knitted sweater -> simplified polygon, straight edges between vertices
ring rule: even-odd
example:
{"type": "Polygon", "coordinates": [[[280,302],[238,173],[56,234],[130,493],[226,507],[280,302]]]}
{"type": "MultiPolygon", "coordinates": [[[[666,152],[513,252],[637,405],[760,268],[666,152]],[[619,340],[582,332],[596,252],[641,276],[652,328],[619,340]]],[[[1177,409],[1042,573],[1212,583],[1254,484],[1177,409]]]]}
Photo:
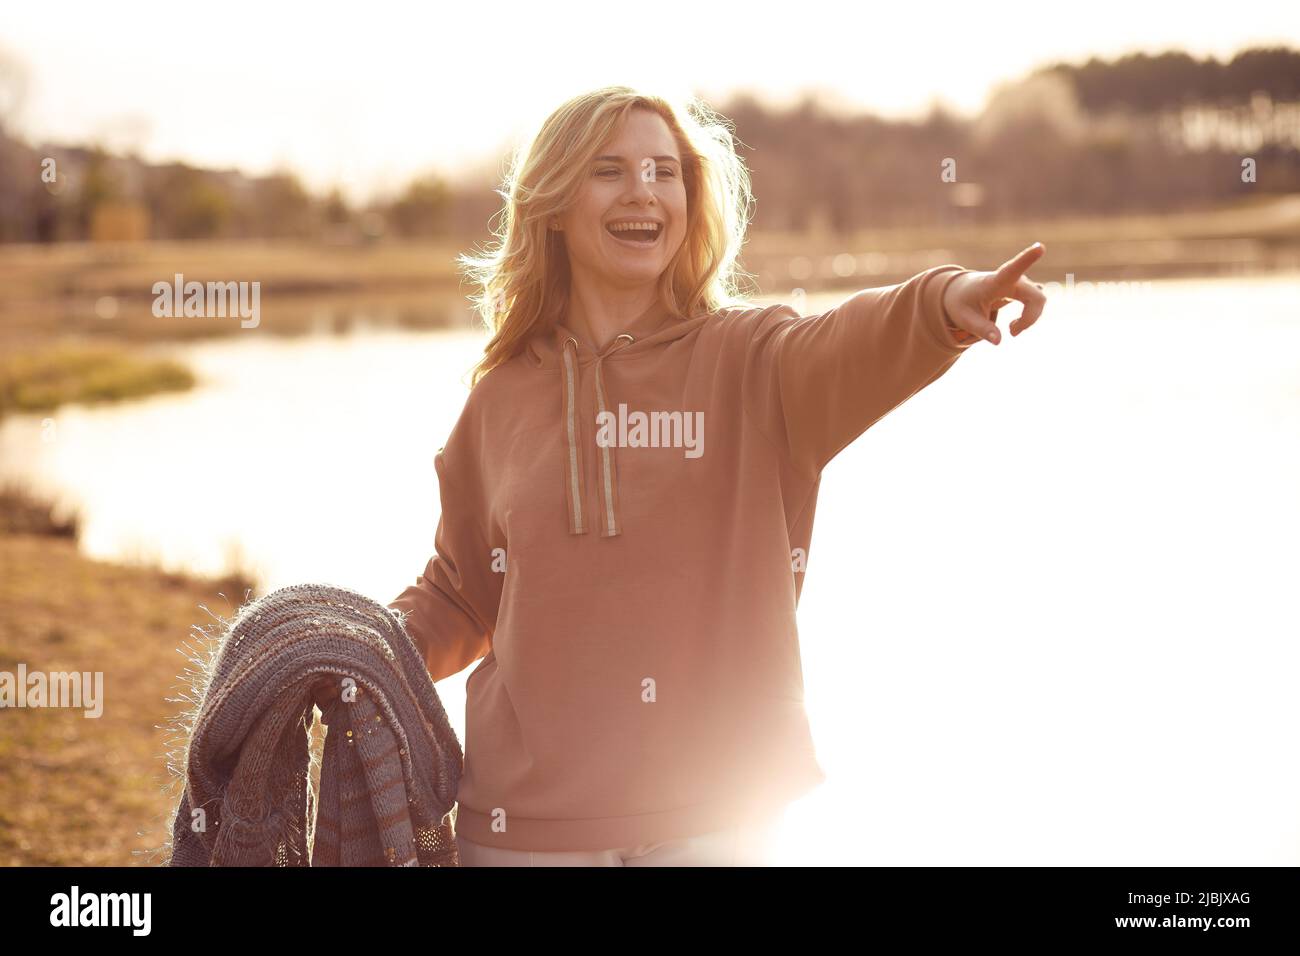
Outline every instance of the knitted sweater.
{"type": "Polygon", "coordinates": [[[208,683],[187,744],[184,791],[174,819],[171,866],[284,866],[459,865],[449,820],[462,768],[463,753],[414,645],[395,614],[373,600],[347,589],[311,584],[282,588],[241,608],[215,650],[208,683]],[[310,802],[308,734],[313,704],[320,707],[327,732],[320,764],[319,806],[314,814],[310,802]]]}
{"type": "Polygon", "coordinates": [[[520,850],[555,851],[619,848],[697,835],[775,812],[823,781],[804,708],[796,610],[805,575],[821,471],[855,437],[950,368],[965,347],[942,310],[942,292],[962,267],[945,264],[892,286],[862,290],[823,314],[800,317],[788,306],[727,309],[653,327],[629,327],[608,343],[592,343],[561,324],[533,336],[524,350],[486,375],[472,391],[435,464],[442,509],[428,566],[389,606],[402,612],[433,679],[442,680],[478,660],[466,683],[466,764],[458,795],[457,831],[475,843],[520,850]]]}

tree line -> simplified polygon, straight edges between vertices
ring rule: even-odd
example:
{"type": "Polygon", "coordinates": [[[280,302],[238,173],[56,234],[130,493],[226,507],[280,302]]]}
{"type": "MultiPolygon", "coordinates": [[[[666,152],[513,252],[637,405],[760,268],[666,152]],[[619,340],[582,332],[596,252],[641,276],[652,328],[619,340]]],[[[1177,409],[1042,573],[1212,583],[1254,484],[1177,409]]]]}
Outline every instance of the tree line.
{"type": "MultiPolygon", "coordinates": [[[[1249,197],[1300,192],[1300,50],[1252,47],[1226,62],[1177,52],[1051,64],[994,91],[980,115],[968,120],[938,108],[917,120],[886,120],[868,113],[846,115],[826,109],[813,97],[782,111],[744,94],[714,106],[731,124],[754,183],[754,229],[849,231],[880,226],[999,221],[1024,217],[1185,209],[1249,197]]],[[[32,146],[0,124],[0,242],[45,242],[90,239],[302,238],[360,241],[397,237],[485,236],[488,221],[499,208],[498,183],[487,178],[453,180],[435,172],[417,179],[394,198],[354,207],[338,192],[314,196],[289,172],[259,177],[178,163],[156,164],[86,146],[32,146]]]]}

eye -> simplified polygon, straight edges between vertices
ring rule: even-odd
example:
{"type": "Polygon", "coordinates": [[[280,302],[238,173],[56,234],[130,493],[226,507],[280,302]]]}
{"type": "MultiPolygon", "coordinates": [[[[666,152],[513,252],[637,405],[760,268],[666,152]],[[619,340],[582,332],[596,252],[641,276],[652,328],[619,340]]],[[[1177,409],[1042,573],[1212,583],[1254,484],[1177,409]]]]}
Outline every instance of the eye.
{"type": "Polygon", "coordinates": [[[617,174],[621,171],[616,168],[606,168],[598,170],[597,169],[596,176],[604,176],[605,174],[612,173],[617,174]]]}
{"type": "Polygon", "coordinates": [[[665,167],[661,167],[659,171],[657,171],[656,176],[667,174],[667,178],[673,178],[675,174],[672,169],[665,167]]]}

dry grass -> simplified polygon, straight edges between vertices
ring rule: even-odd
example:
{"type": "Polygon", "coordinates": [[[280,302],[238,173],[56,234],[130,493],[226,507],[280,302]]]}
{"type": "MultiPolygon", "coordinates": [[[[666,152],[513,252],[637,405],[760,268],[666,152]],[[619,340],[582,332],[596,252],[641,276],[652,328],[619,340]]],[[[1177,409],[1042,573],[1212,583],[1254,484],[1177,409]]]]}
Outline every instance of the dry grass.
{"type": "Polygon", "coordinates": [[[359,288],[430,288],[458,284],[454,258],[463,243],[399,242],[365,246],[334,246],[296,241],[163,242],[146,241],[109,243],[12,244],[0,247],[0,300],[11,303],[67,298],[109,296],[151,299],[153,282],[171,282],[175,273],[182,273],[187,281],[260,281],[265,295],[343,292],[359,288]]]}
{"type": "Polygon", "coordinates": [[[56,513],[50,502],[37,497],[25,483],[10,479],[0,486],[0,534],[30,534],[69,538],[77,541],[83,517],[77,512],[66,514],[56,513]]]}
{"type": "Polygon", "coordinates": [[[0,865],[136,865],[161,863],[180,783],[167,772],[167,754],[176,747],[175,720],[186,707],[188,657],[211,645],[212,637],[248,596],[248,580],[197,580],[152,569],[121,566],[82,557],[71,538],[21,534],[0,536],[0,668],[15,674],[20,661],[32,672],[78,671],[103,672],[103,714],[89,719],[80,710],[53,708],[0,709],[0,855],[0,865]]]}
{"type": "Polygon", "coordinates": [[[111,344],[62,340],[24,350],[7,350],[0,362],[0,416],[11,413],[35,413],[52,410],[64,404],[74,402],[92,404],[117,401],[171,391],[182,391],[193,387],[196,379],[188,369],[171,360],[143,358],[122,347],[111,344]]]}

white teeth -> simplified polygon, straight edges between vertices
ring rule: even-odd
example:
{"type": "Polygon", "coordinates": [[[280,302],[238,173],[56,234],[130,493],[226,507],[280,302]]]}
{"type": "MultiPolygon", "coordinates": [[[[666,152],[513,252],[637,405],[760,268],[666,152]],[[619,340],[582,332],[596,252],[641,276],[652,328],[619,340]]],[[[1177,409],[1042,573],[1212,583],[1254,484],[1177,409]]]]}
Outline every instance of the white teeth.
{"type": "Polygon", "coordinates": [[[612,224],[608,227],[613,231],[652,230],[657,232],[661,226],[657,223],[649,222],[636,223],[638,222],[633,222],[629,223],[620,223],[612,224]]]}

